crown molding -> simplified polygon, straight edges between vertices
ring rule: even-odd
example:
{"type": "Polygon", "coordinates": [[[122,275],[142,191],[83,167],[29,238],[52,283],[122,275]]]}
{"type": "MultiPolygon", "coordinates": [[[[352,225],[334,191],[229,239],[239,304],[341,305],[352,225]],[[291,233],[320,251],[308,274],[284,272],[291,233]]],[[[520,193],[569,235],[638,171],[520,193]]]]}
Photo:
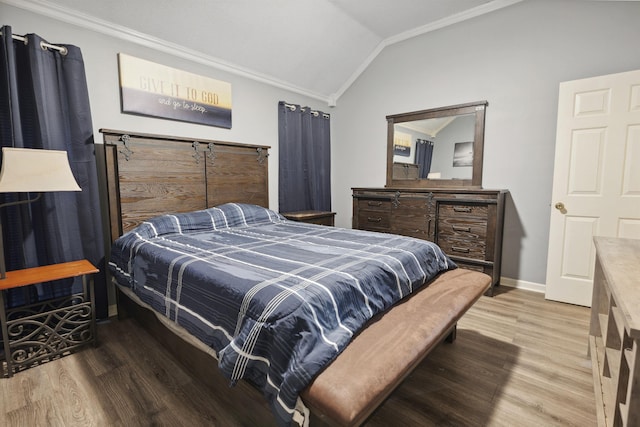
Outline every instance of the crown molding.
{"type": "Polygon", "coordinates": [[[268,76],[202,53],[195,50],[118,25],[89,15],[42,0],[0,0],[0,2],[82,28],[172,55],[187,60],[191,61],[265,84],[325,102],[330,105],[335,100],[329,96],[316,93],[268,76]]]}

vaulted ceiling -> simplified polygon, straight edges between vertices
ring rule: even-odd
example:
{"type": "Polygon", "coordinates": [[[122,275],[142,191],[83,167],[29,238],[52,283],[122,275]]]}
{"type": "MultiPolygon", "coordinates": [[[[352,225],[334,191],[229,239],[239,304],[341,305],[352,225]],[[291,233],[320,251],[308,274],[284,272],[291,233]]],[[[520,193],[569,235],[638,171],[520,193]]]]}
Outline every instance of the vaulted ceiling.
{"type": "Polygon", "coordinates": [[[37,11],[74,24],[121,36],[131,41],[179,53],[187,58],[232,71],[332,103],[344,92],[385,46],[513,4],[523,0],[108,0],[0,0],[5,3],[37,11]]]}

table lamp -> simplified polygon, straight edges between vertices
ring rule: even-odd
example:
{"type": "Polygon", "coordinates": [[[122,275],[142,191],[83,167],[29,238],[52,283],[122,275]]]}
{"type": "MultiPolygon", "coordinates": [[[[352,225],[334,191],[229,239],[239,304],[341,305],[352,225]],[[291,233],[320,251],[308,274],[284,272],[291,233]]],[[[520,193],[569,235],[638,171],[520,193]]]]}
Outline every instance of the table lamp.
{"type": "MultiPolygon", "coordinates": [[[[0,175],[0,193],[16,193],[20,192],[37,193],[36,197],[0,204],[0,209],[5,207],[32,203],[40,199],[42,192],[67,191],[82,191],[73,177],[66,151],[37,149],[2,147],[2,163],[0,175]]],[[[6,270],[1,219],[0,215],[0,280],[6,279],[6,270]]]]}

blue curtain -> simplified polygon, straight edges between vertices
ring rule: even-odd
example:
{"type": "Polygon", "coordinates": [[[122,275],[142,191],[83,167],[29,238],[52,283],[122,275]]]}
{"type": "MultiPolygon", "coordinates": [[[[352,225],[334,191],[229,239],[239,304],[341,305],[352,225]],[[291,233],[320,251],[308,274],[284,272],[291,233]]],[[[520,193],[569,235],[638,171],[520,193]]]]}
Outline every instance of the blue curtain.
{"type": "Polygon", "coordinates": [[[433,153],[433,142],[431,141],[420,139],[416,139],[416,146],[415,163],[419,165],[419,178],[427,178],[428,173],[430,172],[433,153]]]}
{"type": "MultiPolygon", "coordinates": [[[[12,38],[11,26],[3,26],[0,53],[0,134],[2,146],[62,150],[67,151],[73,175],[83,191],[46,193],[35,203],[5,208],[1,210],[7,271],[82,259],[87,259],[100,269],[101,273],[94,277],[96,293],[96,314],[98,318],[107,317],[108,309],[104,264],[104,251],[91,115],[83,59],[79,48],[65,44],[66,54],[40,45],[47,42],[35,34],[25,35],[26,42],[12,38]]],[[[81,287],[80,278],[31,286],[31,294],[26,295],[22,290],[11,292],[7,298],[9,306],[41,301],[75,292],[81,287]]],[[[0,194],[0,203],[18,200],[29,195],[17,194],[0,194]]]]}
{"type": "Polygon", "coordinates": [[[292,212],[310,210],[331,211],[330,152],[330,116],[320,111],[314,111],[307,107],[289,104],[282,101],[278,104],[279,118],[279,212],[292,212]]]}

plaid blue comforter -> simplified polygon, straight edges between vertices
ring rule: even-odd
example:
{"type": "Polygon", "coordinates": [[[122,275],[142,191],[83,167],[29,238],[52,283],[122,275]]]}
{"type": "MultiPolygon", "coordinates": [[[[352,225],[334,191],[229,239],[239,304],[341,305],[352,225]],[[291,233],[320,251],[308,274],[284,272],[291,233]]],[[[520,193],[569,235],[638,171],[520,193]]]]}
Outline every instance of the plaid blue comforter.
{"type": "Polygon", "coordinates": [[[436,245],[427,241],[387,234],[337,228],[289,221],[273,211],[253,205],[228,204],[187,214],[165,215],[147,221],[118,239],[112,247],[110,270],[120,285],[129,287],[145,302],[184,328],[217,352],[220,370],[233,382],[244,378],[260,389],[268,400],[280,424],[285,425],[290,423],[299,394],[320,370],[336,357],[365,323],[442,272],[456,267],[436,245]]]}

